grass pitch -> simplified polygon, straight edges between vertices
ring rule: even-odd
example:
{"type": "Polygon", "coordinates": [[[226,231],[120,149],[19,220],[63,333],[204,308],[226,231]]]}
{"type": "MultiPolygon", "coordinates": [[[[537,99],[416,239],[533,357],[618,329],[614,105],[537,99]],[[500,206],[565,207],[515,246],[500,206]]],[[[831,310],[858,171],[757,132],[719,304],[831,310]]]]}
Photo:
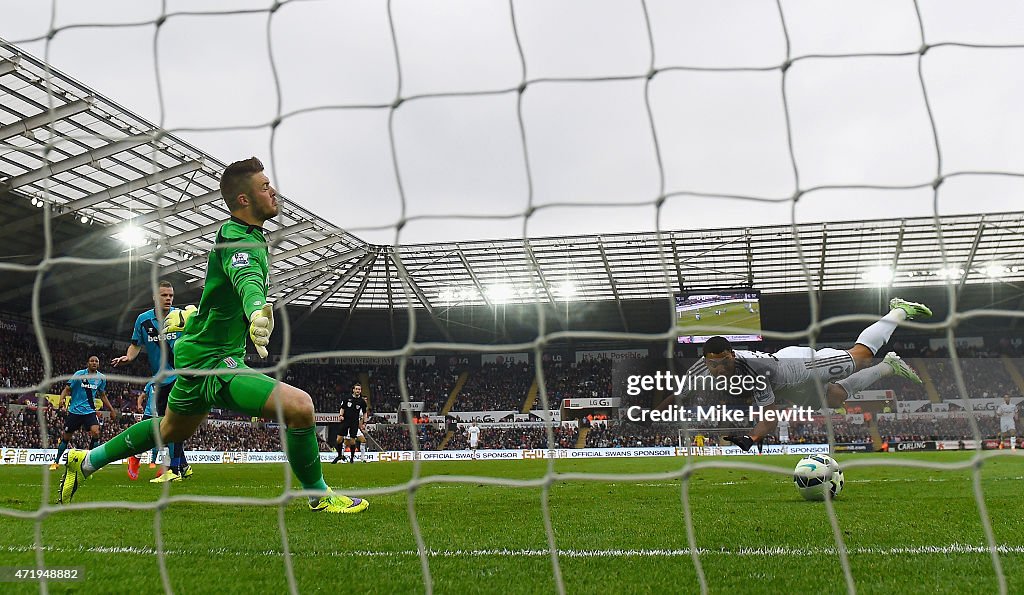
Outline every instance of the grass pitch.
{"type": "MultiPolygon", "coordinates": [[[[847,468],[847,489],[834,505],[859,593],[994,593],[999,589],[972,490],[971,472],[887,467],[847,468]]],[[[688,484],[700,561],[711,592],[777,593],[790,592],[843,593],[846,587],[824,503],[804,502],[786,475],[737,469],[700,469],[688,484]]],[[[558,481],[551,486],[549,500],[562,575],[568,592],[699,592],[699,582],[687,545],[679,480],[558,481]]],[[[475,483],[422,485],[412,499],[429,556],[429,568],[436,592],[544,593],[556,590],[543,522],[540,487],[518,488],[475,483]]],[[[303,500],[292,501],[283,512],[298,591],[372,593],[423,592],[424,580],[410,521],[407,492],[370,496],[371,508],[358,516],[309,513],[303,500]]],[[[250,593],[288,591],[277,508],[228,504],[170,503],[160,518],[170,587],[181,593],[250,593]]],[[[49,583],[50,592],[162,592],[154,529],[155,511],[114,508],[60,510],[44,519],[41,527],[47,565],[84,567],[84,583],[49,583]]],[[[984,461],[981,484],[1010,592],[1024,592],[1024,504],[1021,497],[1024,457],[999,456],[984,461]]],[[[197,465],[194,479],[170,485],[172,495],[273,497],[281,493],[284,473],[282,465],[197,465]]],[[[76,504],[102,501],[154,502],[163,489],[142,480],[129,482],[121,466],[111,466],[88,481],[76,497],[76,504]]],[[[328,482],[346,492],[397,485],[411,479],[411,462],[324,466],[328,482]]],[[[423,462],[422,476],[451,474],[522,479],[540,479],[547,469],[547,461],[423,462]]],[[[33,511],[40,507],[42,467],[0,467],[0,508],[33,511]]],[[[0,566],[34,567],[34,522],[0,514],[0,566]]],[[[556,460],[557,473],[661,473],[680,469],[683,459],[624,459],[620,460],[556,460]]],[[[842,456],[839,462],[924,460],[950,462],[967,460],[968,453],[842,456]]],[[[743,459],[790,470],[798,457],[780,456],[743,459]]],[[[4,583],[0,592],[38,593],[38,584],[4,583]]],[[[59,473],[53,473],[48,501],[54,502],[59,473]]]]}
{"type": "Polygon", "coordinates": [[[727,305],[728,311],[720,315],[714,313],[715,307],[701,309],[701,320],[696,320],[694,311],[689,311],[676,315],[676,323],[682,334],[687,335],[712,335],[713,333],[699,329],[711,326],[727,326],[742,329],[749,334],[762,334],[760,313],[750,314],[739,302],[727,305]]]}

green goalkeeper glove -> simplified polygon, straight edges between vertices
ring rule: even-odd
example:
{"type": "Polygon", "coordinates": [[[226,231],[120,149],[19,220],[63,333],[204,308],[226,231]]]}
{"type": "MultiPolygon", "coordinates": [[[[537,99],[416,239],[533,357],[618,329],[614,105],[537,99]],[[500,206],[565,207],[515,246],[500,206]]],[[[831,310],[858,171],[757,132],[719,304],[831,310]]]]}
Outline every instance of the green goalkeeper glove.
{"type": "Polygon", "coordinates": [[[249,336],[255,347],[260,358],[265,358],[269,355],[266,347],[269,343],[269,340],[274,328],[273,308],[271,303],[265,303],[261,310],[254,311],[250,317],[249,336]]]}
{"type": "Polygon", "coordinates": [[[179,332],[183,331],[188,321],[199,309],[193,305],[188,305],[183,309],[179,309],[172,311],[165,317],[162,332],[164,333],[179,332]]]}

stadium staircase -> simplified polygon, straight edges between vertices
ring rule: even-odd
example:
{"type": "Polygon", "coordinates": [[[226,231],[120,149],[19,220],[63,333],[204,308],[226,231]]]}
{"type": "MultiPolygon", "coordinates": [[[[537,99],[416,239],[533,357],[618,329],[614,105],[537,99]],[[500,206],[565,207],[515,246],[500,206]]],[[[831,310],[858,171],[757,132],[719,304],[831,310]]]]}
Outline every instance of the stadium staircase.
{"type": "Polygon", "coordinates": [[[468,380],[469,375],[469,371],[463,371],[457,380],[455,387],[453,388],[447,401],[440,413],[442,415],[447,415],[453,408],[460,392],[468,380]]]}
{"type": "Polygon", "coordinates": [[[586,448],[586,438],[590,430],[590,427],[581,427],[574,448],[586,448]]]}
{"type": "Polygon", "coordinates": [[[1005,355],[1000,357],[1010,377],[1011,378],[1021,394],[1024,394],[1024,376],[1022,376],[1021,372],[1015,364],[1012,359],[1005,355]]]}
{"type": "Polygon", "coordinates": [[[918,373],[922,381],[925,390],[931,402],[936,403],[943,401],[936,388],[927,366],[927,360],[916,358],[911,361],[911,365],[918,373]]]}
{"type": "Polygon", "coordinates": [[[448,430],[446,433],[437,450],[445,450],[447,446],[450,441],[454,436],[454,431],[448,430]]]}
{"type": "Polygon", "coordinates": [[[521,413],[529,413],[534,406],[539,394],[539,386],[536,377],[535,377],[529,390],[521,410],[521,413]]]}
{"type": "Polygon", "coordinates": [[[883,441],[878,427],[877,417],[872,414],[869,424],[869,430],[875,452],[880,452],[883,441]]]}
{"type": "Polygon", "coordinates": [[[384,450],[381,446],[372,435],[372,433],[368,430],[363,434],[367,442],[367,448],[373,451],[380,452],[384,450]]]}

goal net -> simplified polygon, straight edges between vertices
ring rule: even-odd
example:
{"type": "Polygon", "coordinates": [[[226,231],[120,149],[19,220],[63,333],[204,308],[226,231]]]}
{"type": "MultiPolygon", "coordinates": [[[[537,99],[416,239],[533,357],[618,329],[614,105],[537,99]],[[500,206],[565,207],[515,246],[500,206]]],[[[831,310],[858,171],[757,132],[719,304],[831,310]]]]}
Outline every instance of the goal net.
{"type": "MultiPolygon", "coordinates": [[[[310,393],[347,395],[353,381],[390,406],[394,423],[369,438],[374,451],[468,448],[467,420],[444,419],[464,402],[505,415],[482,434],[535,461],[463,472],[411,456],[407,466],[325,469],[341,493],[375,502],[355,523],[299,512],[307,497],[288,467],[248,479],[248,465],[202,469],[184,492],[171,482],[148,492],[91,479],[108,497],[90,498],[88,482],[71,506],[56,505],[56,475],[1,466],[0,522],[12,545],[0,545],[0,568],[82,567],[100,591],[155,584],[165,592],[271,588],[315,592],[330,580],[417,590],[530,590],[515,577],[542,577],[558,593],[589,588],[716,590],[745,584],[751,590],[793,587],[793,576],[839,566],[827,589],[875,588],[909,563],[923,564],[949,588],[1010,592],[1023,555],[1003,518],[1019,513],[1006,491],[1021,454],[995,435],[998,400],[1024,390],[1020,360],[1024,219],[1017,204],[1022,179],[1018,76],[1024,44],[1012,2],[965,6],[924,3],[462,2],[313,3],[296,0],[266,4],[125,3],[96,6],[25,3],[0,25],[0,194],[5,206],[2,272],[5,386],[0,387],[9,448],[53,449],[63,429],[44,395],[60,390],[85,363],[76,344],[129,339],[131,323],[168,277],[198,303],[210,248],[226,213],[216,180],[225,163],[256,154],[281,192],[280,215],[270,223],[270,300],[278,306],[270,358],[246,363],[310,393]],[[610,397],[625,386],[596,386],[587,353],[627,359],[638,349],[679,375],[702,352],[679,337],[748,332],[731,321],[761,314],[757,342],[824,347],[878,320],[892,297],[916,298],[931,297],[932,320],[900,321],[896,330],[943,359],[927,366],[915,411],[887,410],[897,399],[819,415],[816,430],[833,449],[847,434],[881,446],[890,434],[964,454],[943,458],[880,454],[843,460],[848,497],[801,509],[788,483],[794,461],[699,456],[693,438],[704,429],[631,430],[642,444],[670,445],[674,462],[572,460],[574,449],[616,439],[617,423],[595,427],[551,422],[574,401],[610,397]],[[940,523],[943,496],[958,495],[954,533],[871,541],[878,502],[857,502],[857,489],[896,485],[902,472],[923,485],[914,518],[940,523]],[[680,331],[676,299],[710,289],[755,289],[732,312],[705,310],[680,331]],[[955,441],[925,427],[941,412],[956,420],[955,441]],[[733,519],[729,544],[708,536],[722,518],[733,519]],[[118,542],[118,516],[146,528],[118,542]],[[133,247],[115,253],[99,243],[113,233],[133,247]],[[103,575],[94,561],[136,567],[103,575]],[[39,360],[40,376],[17,371],[28,359],[39,360]],[[507,411],[494,405],[502,391],[515,394],[507,411]],[[725,564],[750,563],[732,580],[725,564]],[[315,384],[301,366],[323,366],[315,384]],[[624,576],[594,582],[615,566],[624,576]],[[442,357],[448,377],[433,382],[442,357]],[[956,574],[982,564],[983,576],[956,574]]],[[[251,452],[282,451],[288,439],[282,411],[267,424],[251,452]]],[[[139,389],[152,379],[142,368],[116,369],[100,364],[109,382],[139,389]]],[[[223,431],[243,441],[249,421],[224,414],[223,431]]],[[[65,577],[25,577],[45,593],[65,577]]],[[[815,410],[824,411],[826,386],[818,381],[815,410]]],[[[647,409],[671,394],[645,392],[647,409]]]]}

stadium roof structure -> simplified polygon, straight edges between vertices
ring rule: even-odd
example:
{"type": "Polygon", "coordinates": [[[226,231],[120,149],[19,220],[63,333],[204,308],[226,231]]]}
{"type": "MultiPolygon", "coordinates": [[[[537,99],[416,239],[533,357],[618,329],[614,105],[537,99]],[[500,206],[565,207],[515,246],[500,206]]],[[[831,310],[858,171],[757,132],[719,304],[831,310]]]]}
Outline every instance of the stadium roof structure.
{"type": "MultiPolygon", "coordinates": [[[[282,221],[267,223],[272,240],[271,299],[311,314],[319,308],[360,309],[404,309],[410,303],[434,316],[437,308],[546,302],[557,308],[570,301],[602,301],[618,304],[620,315],[623,301],[667,297],[681,288],[750,286],[768,293],[845,290],[889,285],[894,287],[1024,281],[1024,212],[699,230],[457,242],[395,246],[371,245],[287,199],[282,221]]],[[[1,221],[0,240],[12,254],[28,229],[40,226],[42,207],[48,205],[53,221],[75,220],[83,234],[111,238],[134,228],[145,234],[146,243],[126,253],[197,289],[203,280],[207,256],[219,225],[228,215],[217,190],[223,163],[41,62],[0,41],[0,197],[38,208],[20,211],[20,219],[1,221]]]]}
{"type": "MultiPolygon", "coordinates": [[[[229,214],[220,197],[218,181],[225,164],[165,131],[40,61],[0,41],[0,195],[31,202],[33,206],[50,205],[53,219],[76,219],[108,237],[131,233],[139,240],[132,254],[147,262],[156,262],[166,274],[178,271],[197,273],[196,267],[205,267],[205,258],[217,229],[229,214]]],[[[363,254],[367,247],[362,241],[294,203],[288,203],[280,221],[267,223],[277,255],[276,269],[293,271],[315,266],[336,265],[363,254]]],[[[0,232],[0,242],[14,243],[27,229],[37,224],[39,217],[23,217],[18,221],[7,221],[0,232]]]]}

